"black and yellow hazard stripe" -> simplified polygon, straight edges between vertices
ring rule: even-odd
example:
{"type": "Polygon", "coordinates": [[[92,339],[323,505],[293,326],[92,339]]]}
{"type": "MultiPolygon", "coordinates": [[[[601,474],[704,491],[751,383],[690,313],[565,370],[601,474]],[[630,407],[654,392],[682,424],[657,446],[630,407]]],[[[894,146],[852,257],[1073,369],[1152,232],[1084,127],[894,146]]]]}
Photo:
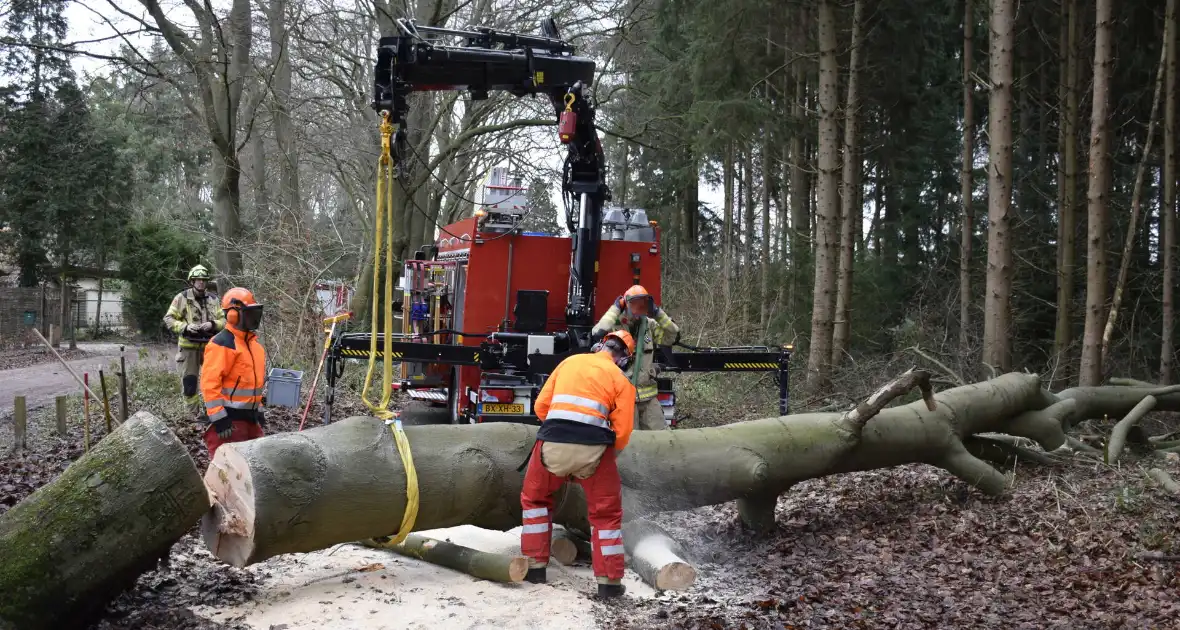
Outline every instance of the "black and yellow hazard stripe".
{"type": "Polygon", "coordinates": [[[761,362],[751,363],[744,362],[732,363],[728,362],[723,364],[723,369],[730,369],[771,370],[776,369],[780,366],[776,363],[761,362]]]}
{"type": "MultiPolygon", "coordinates": [[[[340,352],[343,356],[368,358],[371,353],[367,350],[351,349],[341,349],[340,352]]],[[[390,358],[403,358],[403,353],[399,352],[393,352],[390,358]]],[[[384,356],[384,351],[377,351],[376,356],[380,357],[384,356]]]]}

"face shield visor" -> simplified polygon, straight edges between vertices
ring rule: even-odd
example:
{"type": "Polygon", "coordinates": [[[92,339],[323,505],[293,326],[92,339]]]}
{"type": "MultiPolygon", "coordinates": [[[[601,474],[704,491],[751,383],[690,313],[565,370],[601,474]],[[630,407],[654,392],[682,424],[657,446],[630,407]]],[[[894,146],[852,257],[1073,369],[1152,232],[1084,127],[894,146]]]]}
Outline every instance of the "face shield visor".
{"type": "Polygon", "coordinates": [[[640,317],[650,315],[651,309],[651,296],[636,296],[627,300],[627,309],[629,314],[633,317],[640,317]]]}
{"type": "Polygon", "coordinates": [[[239,324],[242,330],[247,331],[256,331],[260,326],[263,314],[263,305],[259,304],[243,306],[238,308],[239,316],[239,324]]]}

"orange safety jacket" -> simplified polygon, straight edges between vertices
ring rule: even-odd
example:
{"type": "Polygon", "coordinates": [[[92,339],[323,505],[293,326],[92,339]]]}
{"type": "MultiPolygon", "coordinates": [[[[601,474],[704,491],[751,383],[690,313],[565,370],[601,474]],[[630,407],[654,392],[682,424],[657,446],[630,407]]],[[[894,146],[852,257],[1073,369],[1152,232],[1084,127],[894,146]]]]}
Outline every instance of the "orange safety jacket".
{"type": "Polygon", "coordinates": [[[226,417],[238,420],[260,420],[265,382],[266,354],[255,333],[242,331],[231,324],[215,335],[205,348],[200,380],[201,392],[205,405],[205,411],[211,423],[226,417]]]}
{"type": "Polygon", "coordinates": [[[610,353],[604,352],[576,354],[562,361],[549,377],[536,400],[534,411],[543,424],[536,437],[541,441],[586,444],[612,444],[617,451],[622,451],[629,441],[633,428],[636,395],[635,388],[611,358],[610,353]]]}

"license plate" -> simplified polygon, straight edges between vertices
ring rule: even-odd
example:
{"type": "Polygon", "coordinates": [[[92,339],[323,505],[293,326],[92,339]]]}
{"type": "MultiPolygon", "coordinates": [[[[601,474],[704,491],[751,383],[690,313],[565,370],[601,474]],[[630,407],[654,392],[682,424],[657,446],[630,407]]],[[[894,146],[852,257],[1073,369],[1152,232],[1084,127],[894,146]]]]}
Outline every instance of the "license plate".
{"type": "Polygon", "coordinates": [[[524,404],[507,404],[485,403],[482,406],[482,413],[489,414],[520,415],[524,413],[524,404]]]}

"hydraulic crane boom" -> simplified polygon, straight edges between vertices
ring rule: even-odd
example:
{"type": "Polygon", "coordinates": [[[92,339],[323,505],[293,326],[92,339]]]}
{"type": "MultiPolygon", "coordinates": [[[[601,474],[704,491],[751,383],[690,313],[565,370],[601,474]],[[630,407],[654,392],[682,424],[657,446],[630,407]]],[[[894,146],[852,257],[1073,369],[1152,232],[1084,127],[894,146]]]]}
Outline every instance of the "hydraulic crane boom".
{"type": "Polygon", "coordinates": [[[420,26],[404,18],[396,23],[401,34],[379,39],[373,106],[376,111],[389,111],[398,129],[393,148],[395,160],[403,157],[408,94],[415,92],[468,90],[473,100],[487,99],[489,91],[505,91],[517,96],[541,94],[549,98],[558,121],[560,141],[568,148],[563,170],[562,190],[567,203],[577,204],[577,224],[571,222],[572,242],[571,268],[565,321],[578,345],[586,345],[593,322],[594,295],[603,206],[611,197],[605,178],[605,160],[594,122],[595,110],[586,92],[593,80],[595,67],[593,60],[575,56],[573,47],[558,37],[556,25],[550,18],[541,25],[543,36],[531,36],[482,28],[459,30],[420,26]],[[465,40],[464,45],[444,45],[440,37],[456,37],[465,40]]]}

